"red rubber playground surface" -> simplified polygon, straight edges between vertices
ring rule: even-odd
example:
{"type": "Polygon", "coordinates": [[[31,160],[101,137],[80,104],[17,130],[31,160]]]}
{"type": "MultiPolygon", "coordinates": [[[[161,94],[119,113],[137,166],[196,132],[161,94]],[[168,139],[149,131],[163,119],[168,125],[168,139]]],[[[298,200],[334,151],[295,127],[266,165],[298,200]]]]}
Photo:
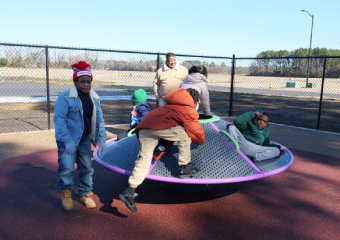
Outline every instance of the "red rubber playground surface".
{"type": "Polygon", "coordinates": [[[74,208],[70,213],[63,210],[57,185],[57,149],[52,149],[5,160],[0,163],[0,186],[1,190],[0,205],[1,220],[0,225],[0,239],[152,239],[340,239],[340,159],[319,154],[291,149],[295,157],[295,163],[285,172],[266,178],[249,182],[226,185],[220,185],[212,191],[197,193],[180,192],[169,187],[164,183],[146,180],[137,190],[140,195],[137,199],[138,213],[131,212],[118,198],[118,194],[127,187],[127,176],[120,175],[104,168],[94,161],[94,199],[97,204],[97,209],[87,209],[79,203],[79,197],[76,186],[73,192],[74,208]]]}

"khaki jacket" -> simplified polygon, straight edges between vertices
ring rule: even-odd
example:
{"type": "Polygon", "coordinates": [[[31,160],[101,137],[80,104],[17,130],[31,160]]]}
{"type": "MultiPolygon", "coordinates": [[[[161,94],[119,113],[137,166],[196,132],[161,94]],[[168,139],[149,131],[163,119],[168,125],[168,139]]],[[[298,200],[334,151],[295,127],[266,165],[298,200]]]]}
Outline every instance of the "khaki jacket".
{"type": "Polygon", "coordinates": [[[154,81],[154,92],[158,101],[160,97],[161,98],[164,99],[167,94],[173,90],[179,87],[181,84],[185,79],[188,74],[188,69],[182,66],[180,64],[177,71],[177,69],[170,69],[164,70],[164,66],[158,70],[154,81]]]}

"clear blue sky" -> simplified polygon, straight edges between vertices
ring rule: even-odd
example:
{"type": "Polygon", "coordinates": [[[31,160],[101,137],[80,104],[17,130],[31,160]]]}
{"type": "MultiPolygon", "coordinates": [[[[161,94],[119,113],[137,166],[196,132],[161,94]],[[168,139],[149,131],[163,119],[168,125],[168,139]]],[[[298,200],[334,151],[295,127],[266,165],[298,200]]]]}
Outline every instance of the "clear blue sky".
{"type": "Polygon", "coordinates": [[[310,35],[312,19],[308,14],[299,10],[304,9],[314,15],[313,47],[340,49],[340,0],[324,0],[246,1],[225,0],[195,1],[188,0],[156,1],[143,0],[117,1],[66,1],[62,0],[56,1],[8,1],[2,0],[0,6],[1,15],[0,36],[0,42],[84,47],[91,48],[161,52],[170,52],[186,54],[223,56],[252,57],[264,50],[286,50],[290,51],[301,47],[309,48],[310,35]]]}

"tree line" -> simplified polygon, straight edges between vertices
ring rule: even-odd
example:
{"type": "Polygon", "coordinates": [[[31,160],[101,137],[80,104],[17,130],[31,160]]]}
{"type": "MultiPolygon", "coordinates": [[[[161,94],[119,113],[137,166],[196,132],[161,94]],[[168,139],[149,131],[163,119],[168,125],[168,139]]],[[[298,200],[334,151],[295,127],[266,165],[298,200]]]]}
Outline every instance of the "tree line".
{"type": "MultiPolygon", "coordinates": [[[[309,48],[300,48],[292,51],[283,50],[277,51],[263,51],[256,55],[257,58],[252,60],[244,60],[236,59],[235,73],[256,76],[275,76],[304,77],[307,75],[308,59],[304,58],[292,58],[295,57],[305,57],[309,56],[309,48]],[[260,59],[262,58],[279,58],[277,59],[260,59]]],[[[127,55],[125,60],[110,60],[110,58],[118,57],[122,58],[123,55],[119,53],[112,53],[92,51],[77,51],[57,49],[50,49],[48,62],[50,68],[69,68],[74,63],[83,60],[91,64],[93,69],[119,70],[122,71],[152,71],[152,65],[157,65],[156,55],[153,60],[148,59],[140,60],[134,59],[134,55],[127,55]]],[[[37,48],[13,47],[0,47],[0,66],[19,68],[46,68],[46,59],[45,49],[37,48]]],[[[182,65],[189,69],[192,65],[202,65],[206,67],[209,73],[230,74],[231,70],[230,63],[227,65],[224,61],[218,64],[213,61],[201,61],[197,59],[193,60],[188,59],[184,60],[180,59],[182,65]]],[[[328,58],[326,65],[326,77],[340,77],[340,58],[328,58]]],[[[310,77],[322,77],[323,67],[323,58],[310,59],[310,77]]],[[[315,48],[311,52],[311,56],[340,56],[340,50],[335,49],[315,48]]],[[[160,56],[159,61],[160,68],[164,64],[165,56],[160,56]]]]}
{"type": "MultiPolygon", "coordinates": [[[[55,49],[50,49],[48,63],[50,68],[70,68],[71,65],[81,60],[84,60],[90,64],[93,69],[117,70],[124,71],[153,71],[152,66],[157,64],[157,59],[155,56],[155,60],[135,60],[133,55],[128,56],[126,60],[102,60],[108,57],[103,55],[113,54],[104,52],[86,51],[80,52],[55,49]]],[[[5,48],[0,48],[0,67],[27,68],[46,68],[46,58],[45,49],[17,47],[7,47],[5,48]]],[[[221,64],[217,64],[213,61],[209,63],[207,61],[191,60],[186,60],[180,63],[188,69],[194,65],[205,65],[210,73],[230,73],[230,67],[223,62],[221,64]]],[[[159,57],[159,67],[163,66],[165,57],[159,57]]],[[[116,57],[122,55],[117,53],[116,57]]]]}
{"type": "MultiPolygon", "coordinates": [[[[279,76],[306,77],[307,73],[308,65],[308,58],[289,58],[290,57],[309,57],[309,48],[300,48],[292,51],[283,50],[277,51],[263,51],[256,55],[257,58],[270,58],[275,57],[280,59],[255,59],[251,64],[249,71],[249,75],[256,76],[279,76]],[[287,56],[288,58],[282,58],[287,56]]],[[[329,77],[336,77],[336,78],[340,76],[340,58],[327,58],[326,65],[326,76],[329,77]]],[[[323,70],[324,58],[310,58],[310,77],[322,77],[323,70]]],[[[336,49],[315,48],[311,50],[311,56],[317,57],[330,56],[340,56],[340,50],[336,49]]]]}

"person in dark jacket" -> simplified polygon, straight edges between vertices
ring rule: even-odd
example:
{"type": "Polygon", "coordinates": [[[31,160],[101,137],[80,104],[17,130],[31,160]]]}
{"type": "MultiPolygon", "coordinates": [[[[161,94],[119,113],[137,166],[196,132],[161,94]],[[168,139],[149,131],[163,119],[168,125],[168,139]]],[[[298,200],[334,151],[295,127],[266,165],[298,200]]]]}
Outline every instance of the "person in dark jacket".
{"type": "Polygon", "coordinates": [[[259,110],[250,111],[245,113],[241,115],[234,121],[234,125],[228,125],[227,128],[228,133],[238,142],[241,151],[251,159],[255,162],[265,160],[279,156],[281,154],[285,154],[285,151],[281,149],[280,145],[270,143],[269,132],[268,126],[269,118],[268,114],[263,112],[262,110],[258,109],[259,110]]]}
{"type": "Polygon", "coordinates": [[[186,89],[177,88],[167,94],[164,100],[167,104],[156,109],[147,114],[142,120],[135,131],[140,143],[140,150],[131,175],[128,182],[130,186],[118,196],[122,200],[131,211],[136,212],[135,199],[137,195],[134,190],[144,181],[150,167],[154,150],[161,138],[167,141],[178,141],[179,156],[178,157],[178,178],[190,178],[194,176],[198,173],[199,169],[188,165],[191,160],[191,142],[201,146],[205,141],[205,134],[198,120],[199,115],[196,110],[196,107],[200,98],[199,93],[193,89],[186,89]]]}
{"type": "Polygon", "coordinates": [[[146,104],[147,99],[147,95],[145,91],[143,89],[140,89],[136,90],[131,98],[134,106],[131,111],[130,118],[130,129],[125,132],[122,133],[117,136],[117,141],[119,141],[124,138],[127,137],[128,132],[137,127],[140,122],[145,115],[152,110],[151,106],[147,103],[146,104]]]}

